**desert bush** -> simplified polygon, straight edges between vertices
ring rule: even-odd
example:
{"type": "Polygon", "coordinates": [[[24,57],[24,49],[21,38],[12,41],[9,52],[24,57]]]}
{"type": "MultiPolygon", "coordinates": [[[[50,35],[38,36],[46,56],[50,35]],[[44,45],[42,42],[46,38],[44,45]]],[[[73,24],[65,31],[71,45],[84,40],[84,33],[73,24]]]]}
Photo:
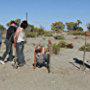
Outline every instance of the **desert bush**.
{"type": "Polygon", "coordinates": [[[53,44],[52,49],[53,53],[57,55],[57,53],[58,55],[60,51],[60,47],[59,44],[53,44]]]}
{"type": "Polygon", "coordinates": [[[53,37],[57,40],[64,40],[65,38],[65,37],[61,35],[58,35],[53,37]]]}
{"type": "Polygon", "coordinates": [[[47,31],[44,31],[44,36],[49,37],[53,36],[51,32],[47,31]]]}
{"type": "Polygon", "coordinates": [[[72,49],[74,47],[72,43],[66,45],[67,48],[71,48],[72,49]]]}
{"type": "Polygon", "coordinates": [[[85,32],[77,31],[71,31],[67,33],[69,34],[67,35],[85,35],[85,32]]]}
{"type": "Polygon", "coordinates": [[[6,36],[6,31],[2,32],[2,39],[5,40],[6,36]]]}
{"type": "Polygon", "coordinates": [[[86,32],[86,36],[90,36],[90,32],[86,32]]]}
{"type": "Polygon", "coordinates": [[[54,54],[59,54],[60,50],[60,48],[68,48],[72,49],[74,47],[72,43],[68,43],[64,41],[60,41],[59,43],[56,43],[52,45],[52,50],[54,54]]]}
{"type": "Polygon", "coordinates": [[[67,44],[65,41],[61,41],[58,43],[61,48],[65,48],[67,44]]]}
{"type": "Polygon", "coordinates": [[[72,43],[68,43],[64,41],[61,41],[58,43],[61,48],[71,48],[72,49],[73,48],[73,44],[72,43]]]}
{"type": "Polygon", "coordinates": [[[44,35],[44,29],[40,28],[38,29],[36,30],[38,31],[36,31],[39,37],[40,36],[44,35]]]}
{"type": "Polygon", "coordinates": [[[29,37],[34,38],[38,35],[34,32],[27,32],[26,35],[26,37],[29,37]]]}
{"type": "Polygon", "coordinates": [[[86,52],[90,52],[90,43],[87,43],[85,48],[85,45],[81,46],[79,49],[80,51],[84,51],[86,47],[86,52]]]}

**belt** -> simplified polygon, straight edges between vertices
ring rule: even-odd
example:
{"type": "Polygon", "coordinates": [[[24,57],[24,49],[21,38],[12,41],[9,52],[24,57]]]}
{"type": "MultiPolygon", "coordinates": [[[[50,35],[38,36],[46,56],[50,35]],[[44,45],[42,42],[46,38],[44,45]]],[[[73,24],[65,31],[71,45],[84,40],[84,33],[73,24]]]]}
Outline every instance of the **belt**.
{"type": "Polygon", "coordinates": [[[20,41],[22,42],[17,42],[17,44],[26,42],[24,41],[20,41]]]}

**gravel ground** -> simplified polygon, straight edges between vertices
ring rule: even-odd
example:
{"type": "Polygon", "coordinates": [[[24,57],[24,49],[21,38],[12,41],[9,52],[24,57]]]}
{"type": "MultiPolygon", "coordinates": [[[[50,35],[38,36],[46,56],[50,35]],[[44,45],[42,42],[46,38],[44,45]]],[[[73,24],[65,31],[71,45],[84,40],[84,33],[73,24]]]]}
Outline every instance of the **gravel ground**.
{"type": "MultiPolygon", "coordinates": [[[[65,35],[67,43],[68,42],[72,42],[74,44],[74,48],[72,49],[61,49],[60,54],[58,55],[52,55],[51,58],[51,72],[52,73],[48,74],[46,68],[36,68],[34,71],[32,67],[33,59],[34,44],[41,43],[44,45],[47,45],[47,40],[50,38],[40,38],[42,37],[36,38],[28,38],[27,40],[27,44],[25,46],[25,55],[26,65],[22,67],[17,69],[13,69],[10,62],[9,62],[4,65],[0,64],[0,90],[90,90],[90,70],[88,69],[87,69],[84,71],[81,70],[77,68],[78,67],[80,67],[80,65],[74,63],[74,62],[73,58],[77,58],[81,60],[82,60],[83,56],[83,52],[79,51],[78,52],[78,48],[84,44],[84,37],[79,37],[78,39],[74,39],[74,36],[69,36],[65,35]],[[74,66],[74,65],[78,66],[76,67],[74,66]]],[[[90,53],[86,53],[86,60],[89,61],[90,61],[90,53]]],[[[3,46],[0,54],[2,55],[3,52],[5,47],[3,44],[3,46]]],[[[53,38],[50,39],[54,42],[52,43],[57,42],[53,38]]],[[[86,41],[90,43],[90,38],[86,41]]]]}

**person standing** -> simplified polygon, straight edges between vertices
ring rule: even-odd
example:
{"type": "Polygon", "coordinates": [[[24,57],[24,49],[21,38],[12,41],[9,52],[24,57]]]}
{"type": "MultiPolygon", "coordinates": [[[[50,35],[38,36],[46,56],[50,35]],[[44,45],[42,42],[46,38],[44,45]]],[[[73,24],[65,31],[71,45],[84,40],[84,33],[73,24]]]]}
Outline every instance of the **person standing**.
{"type": "MultiPolygon", "coordinates": [[[[0,53],[1,55],[1,51],[2,41],[2,34],[0,30],[0,53]]],[[[1,60],[1,56],[0,58],[1,60]]]]}
{"type": "Polygon", "coordinates": [[[0,30],[0,48],[1,50],[2,42],[2,34],[0,30]]]}
{"type": "Polygon", "coordinates": [[[24,45],[26,41],[25,32],[23,31],[27,28],[28,24],[26,20],[24,20],[24,22],[23,20],[21,24],[19,28],[18,26],[18,30],[17,28],[14,38],[14,46],[16,47],[16,51],[17,59],[18,66],[23,66],[26,62],[25,63],[24,50],[24,45]]]}
{"type": "Polygon", "coordinates": [[[7,30],[5,43],[6,45],[6,50],[2,56],[2,60],[0,61],[3,65],[4,64],[6,56],[9,55],[7,61],[13,61],[13,50],[12,45],[14,42],[14,35],[17,28],[17,25],[15,21],[11,21],[10,26],[7,30]]]}

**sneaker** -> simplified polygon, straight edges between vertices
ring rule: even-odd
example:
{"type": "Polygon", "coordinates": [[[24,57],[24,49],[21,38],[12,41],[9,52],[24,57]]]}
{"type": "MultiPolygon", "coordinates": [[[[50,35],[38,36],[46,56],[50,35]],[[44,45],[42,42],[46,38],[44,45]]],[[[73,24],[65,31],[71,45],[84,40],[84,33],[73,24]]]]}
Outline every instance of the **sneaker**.
{"type": "Polygon", "coordinates": [[[5,62],[1,60],[0,61],[1,64],[5,64],[5,62]]]}
{"type": "Polygon", "coordinates": [[[21,67],[25,65],[27,63],[22,63],[17,65],[19,66],[17,67],[21,67]]]}

